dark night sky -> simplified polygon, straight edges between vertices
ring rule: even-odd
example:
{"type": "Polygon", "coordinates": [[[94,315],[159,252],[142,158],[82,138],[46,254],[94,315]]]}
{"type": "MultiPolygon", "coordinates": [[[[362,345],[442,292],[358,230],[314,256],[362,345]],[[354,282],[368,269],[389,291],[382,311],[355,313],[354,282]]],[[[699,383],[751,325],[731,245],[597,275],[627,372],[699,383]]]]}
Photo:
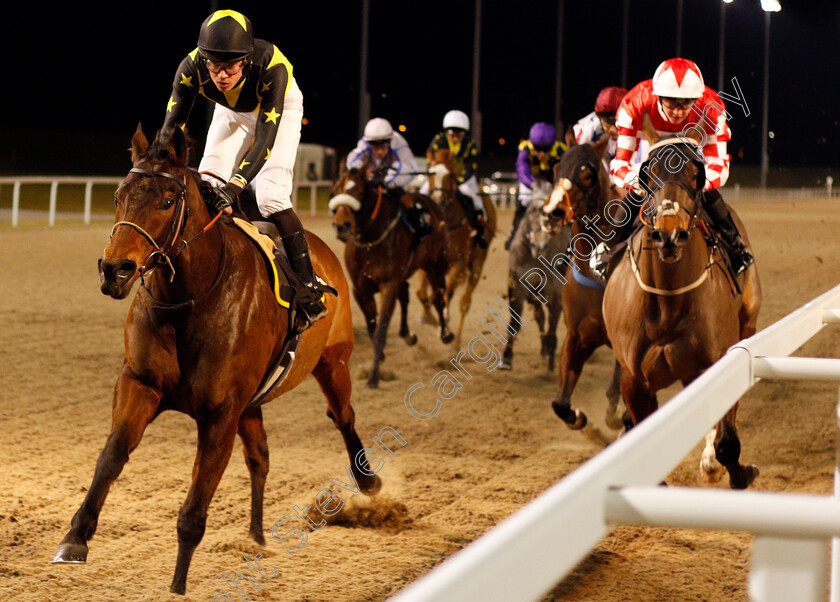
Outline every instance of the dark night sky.
{"type": "MultiPolygon", "coordinates": [[[[5,63],[0,109],[0,173],[59,173],[122,174],[128,166],[127,144],[139,120],[150,133],[160,126],[174,71],[185,54],[194,48],[200,23],[210,11],[210,3],[150,2],[85,5],[81,3],[39,3],[3,9],[6,34],[0,40],[5,63]]],[[[474,3],[468,0],[401,3],[372,0],[369,83],[373,115],[407,125],[406,136],[416,154],[421,154],[447,109],[458,108],[470,113],[474,3]]],[[[782,0],[783,11],[772,16],[769,129],[776,134],[770,145],[772,165],[840,165],[840,87],[836,62],[840,49],[840,4],[782,0]]],[[[239,10],[252,20],[257,36],[275,43],[290,58],[305,99],[306,124],[301,141],[323,143],[345,151],[356,142],[357,124],[361,0],[331,3],[239,2],[219,6],[239,10]]],[[[484,120],[483,153],[488,156],[515,157],[515,143],[534,121],[553,121],[557,38],[557,3],[551,2],[484,0],[480,105],[484,120]]],[[[590,111],[599,88],[620,83],[622,0],[566,0],[564,30],[562,119],[570,124],[590,111]]],[[[764,18],[758,0],[737,0],[727,7],[725,76],[738,78],[750,108],[750,117],[731,105],[733,138],[730,148],[735,163],[759,164],[762,109],[764,18]]],[[[651,76],[659,62],[675,54],[676,0],[631,0],[628,87],[651,76]]],[[[682,55],[698,62],[709,86],[717,87],[720,0],[685,0],[682,55]]],[[[206,100],[198,100],[190,124],[199,136],[206,129],[206,100]]]]}

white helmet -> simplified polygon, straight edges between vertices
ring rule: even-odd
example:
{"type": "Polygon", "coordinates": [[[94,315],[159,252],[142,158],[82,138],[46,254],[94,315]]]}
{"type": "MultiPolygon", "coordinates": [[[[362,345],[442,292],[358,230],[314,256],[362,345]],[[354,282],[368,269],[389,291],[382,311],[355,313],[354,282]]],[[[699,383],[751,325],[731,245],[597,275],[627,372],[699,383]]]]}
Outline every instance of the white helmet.
{"type": "Polygon", "coordinates": [[[363,140],[370,142],[383,141],[390,141],[393,135],[393,129],[389,121],[383,118],[373,118],[365,125],[363,140]]]}
{"type": "Polygon", "coordinates": [[[704,80],[698,66],[692,61],[680,58],[674,58],[662,62],[657,69],[652,80],[653,93],[659,97],[682,98],[698,98],[702,96],[705,90],[704,80]]]}
{"type": "Polygon", "coordinates": [[[443,121],[443,129],[456,128],[464,130],[470,130],[470,121],[468,116],[464,112],[457,110],[451,110],[445,114],[443,121]]]}

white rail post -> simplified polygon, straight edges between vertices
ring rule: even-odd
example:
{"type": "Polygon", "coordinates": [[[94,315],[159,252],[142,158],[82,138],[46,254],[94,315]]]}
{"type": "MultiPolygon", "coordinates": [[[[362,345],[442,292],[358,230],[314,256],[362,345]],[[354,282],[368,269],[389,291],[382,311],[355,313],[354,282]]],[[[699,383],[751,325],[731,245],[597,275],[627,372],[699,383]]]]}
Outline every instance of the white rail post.
{"type": "MultiPolygon", "coordinates": [[[[830,602],[840,602],[840,538],[833,536],[831,546],[830,602]]],[[[834,475],[834,499],[840,501],[840,403],[838,403],[837,410],[837,429],[838,439],[836,443],[836,459],[834,475]]]]}
{"type": "Polygon", "coordinates": [[[13,190],[12,211],[12,227],[18,227],[19,221],[20,190],[21,185],[21,181],[15,181],[13,190]]]}
{"type": "Polygon", "coordinates": [[[315,217],[316,213],[316,209],[317,195],[316,197],[317,189],[317,185],[313,182],[310,186],[310,215],[315,217]]]}
{"type": "Polygon", "coordinates": [[[89,225],[91,218],[92,192],[93,181],[87,181],[85,187],[84,210],[84,221],[85,225],[89,225]]]}
{"type": "Polygon", "coordinates": [[[825,574],[828,563],[827,555],[828,547],[824,539],[796,539],[765,536],[757,536],[753,542],[752,563],[748,590],[750,600],[760,602],[788,602],[792,600],[799,602],[818,602],[825,600],[826,592],[825,574]]]}
{"type": "Polygon", "coordinates": [[[55,220],[57,201],[57,197],[58,181],[54,180],[51,184],[50,190],[49,221],[49,226],[55,226],[55,220]]]}

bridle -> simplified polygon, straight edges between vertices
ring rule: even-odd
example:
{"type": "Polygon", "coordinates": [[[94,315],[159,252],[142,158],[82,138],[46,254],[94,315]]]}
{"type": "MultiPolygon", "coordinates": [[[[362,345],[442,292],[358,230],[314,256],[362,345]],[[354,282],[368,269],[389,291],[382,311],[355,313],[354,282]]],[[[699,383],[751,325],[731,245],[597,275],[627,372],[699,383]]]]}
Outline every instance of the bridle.
{"type": "Polygon", "coordinates": [[[146,289],[152,299],[160,309],[175,309],[187,306],[191,306],[210,292],[220,281],[226,254],[226,246],[224,238],[224,230],[220,229],[222,240],[222,255],[214,281],[209,288],[196,298],[182,303],[172,304],[157,300],[146,285],[144,276],[151,273],[162,261],[171,271],[169,282],[173,283],[176,272],[172,260],[185,250],[190,243],[210,229],[224,212],[221,211],[202,229],[188,240],[182,240],[180,245],[172,251],[176,241],[183,230],[187,215],[187,211],[185,202],[187,189],[185,181],[170,173],[156,170],[146,170],[134,167],[128,172],[151,177],[162,177],[173,181],[179,185],[181,193],[177,196],[175,211],[164,243],[160,246],[152,235],[135,222],[124,220],[116,222],[112,228],[109,238],[113,238],[117,226],[131,226],[149,242],[154,249],[137,269],[140,274],[141,286],[146,289]]]}
{"type": "MultiPolygon", "coordinates": [[[[378,238],[371,242],[362,242],[361,228],[357,225],[356,230],[353,234],[354,241],[357,246],[368,249],[378,245],[384,241],[400,220],[403,214],[401,208],[398,208],[398,212],[378,238]]],[[[370,215],[370,220],[365,227],[370,227],[376,222],[385,192],[383,186],[376,186],[376,203],[370,215]]],[[[352,196],[348,192],[349,188],[348,185],[352,181],[355,187],[359,185],[348,173],[345,180],[342,192],[341,194],[352,196]]],[[[360,177],[361,184],[361,188],[364,192],[368,190],[366,179],[360,177]]],[[[358,213],[358,210],[350,208],[354,215],[358,213]]],[[[362,202],[356,199],[361,210],[362,202]]]]}

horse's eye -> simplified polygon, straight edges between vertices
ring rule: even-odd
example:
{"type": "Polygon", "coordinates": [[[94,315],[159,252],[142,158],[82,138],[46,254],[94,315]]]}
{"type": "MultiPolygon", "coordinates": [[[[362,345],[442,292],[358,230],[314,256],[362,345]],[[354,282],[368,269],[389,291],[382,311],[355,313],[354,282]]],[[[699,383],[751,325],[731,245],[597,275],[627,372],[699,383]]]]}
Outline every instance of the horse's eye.
{"type": "Polygon", "coordinates": [[[116,196],[114,196],[114,203],[115,207],[118,207],[118,197],[116,196]]]}
{"type": "Polygon", "coordinates": [[[167,199],[164,203],[162,207],[163,210],[169,209],[173,204],[174,201],[171,199],[167,199]]]}

